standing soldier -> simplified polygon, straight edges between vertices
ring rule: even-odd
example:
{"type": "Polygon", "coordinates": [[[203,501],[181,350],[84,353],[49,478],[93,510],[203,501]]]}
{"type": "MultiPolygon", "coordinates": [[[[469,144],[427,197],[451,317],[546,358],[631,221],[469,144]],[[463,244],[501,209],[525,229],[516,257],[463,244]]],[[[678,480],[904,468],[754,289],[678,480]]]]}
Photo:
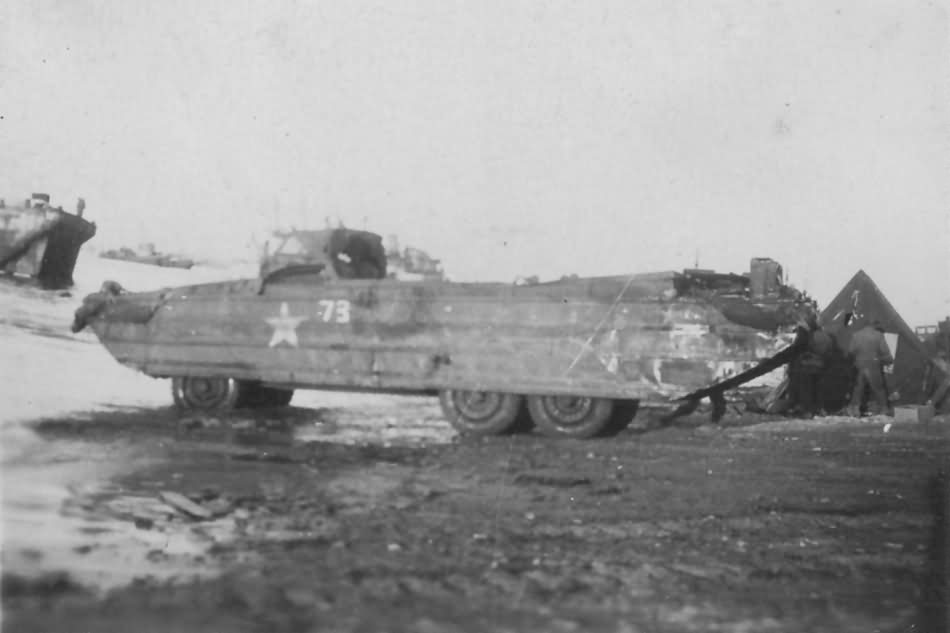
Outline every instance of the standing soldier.
{"type": "Polygon", "coordinates": [[[791,384],[794,385],[793,396],[796,405],[805,417],[811,418],[818,414],[820,409],[819,394],[819,384],[834,344],[830,334],[819,326],[817,316],[813,313],[807,316],[804,323],[804,328],[807,337],[804,342],[804,351],[793,363],[791,370],[792,377],[791,384]]]}
{"type": "Polygon", "coordinates": [[[876,319],[854,334],[851,340],[848,351],[857,372],[855,384],[849,408],[849,414],[856,417],[860,415],[866,389],[870,389],[875,405],[873,412],[877,414],[889,412],[888,398],[885,386],[883,367],[892,364],[894,360],[883,335],[883,326],[876,319]]]}

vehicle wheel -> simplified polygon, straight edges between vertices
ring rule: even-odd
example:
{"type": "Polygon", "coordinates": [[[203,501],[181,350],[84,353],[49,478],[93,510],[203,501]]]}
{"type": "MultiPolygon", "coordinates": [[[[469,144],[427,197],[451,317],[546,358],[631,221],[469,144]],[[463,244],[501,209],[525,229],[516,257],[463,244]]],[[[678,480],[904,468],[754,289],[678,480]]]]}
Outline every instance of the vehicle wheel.
{"type": "Polygon", "coordinates": [[[227,409],[235,407],[238,402],[241,391],[239,382],[229,378],[212,377],[176,377],[172,379],[172,390],[174,401],[179,408],[185,409],[206,410],[227,409]]]}
{"type": "Polygon", "coordinates": [[[457,431],[463,434],[474,435],[497,435],[513,430],[518,420],[524,398],[518,395],[495,392],[455,390],[442,390],[439,395],[440,404],[445,416],[457,431]]]}
{"type": "Polygon", "coordinates": [[[609,429],[616,404],[612,399],[569,396],[528,396],[528,408],[532,418],[542,433],[551,436],[579,438],[589,438],[599,435],[609,429]]]}

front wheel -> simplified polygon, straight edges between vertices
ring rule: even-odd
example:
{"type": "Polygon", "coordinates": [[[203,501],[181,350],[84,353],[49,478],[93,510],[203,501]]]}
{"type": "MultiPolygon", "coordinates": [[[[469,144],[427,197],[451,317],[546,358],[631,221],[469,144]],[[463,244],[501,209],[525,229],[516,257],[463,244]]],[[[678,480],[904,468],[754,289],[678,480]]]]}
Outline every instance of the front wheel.
{"type": "Polygon", "coordinates": [[[179,408],[187,410],[201,410],[205,411],[229,409],[237,405],[241,391],[239,383],[233,379],[216,377],[196,377],[187,376],[172,378],[172,392],[175,403],[179,408]]]}
{"type": "Polygon", "coordinates": [[[445,416],[456,430],[465,435],[499,435],[513,430],[518,422],[523,400],[522,396],[496,392],[453,390],[442,390],[439,395],[440,405],[445,416]]]}
{"type": "Polygon", "coordinates": [[[599,435],[607,431],[611,425],[615,404],[612,399],[572,396],[528,396],[528,409],[532,418],[541,432],[546,435],[559,437],[588,438],[599,435]]]}

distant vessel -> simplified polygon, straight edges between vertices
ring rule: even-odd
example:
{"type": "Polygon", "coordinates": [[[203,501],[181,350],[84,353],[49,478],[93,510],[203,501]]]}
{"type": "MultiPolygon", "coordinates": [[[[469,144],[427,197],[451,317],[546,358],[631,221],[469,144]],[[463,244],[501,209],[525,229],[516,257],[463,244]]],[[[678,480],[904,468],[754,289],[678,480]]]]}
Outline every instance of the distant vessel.
{"type": "Polygon", "coordinates": [[[163,267],[190,269],[195,263],[193,259],[157,252],[153,244],[149,243],[142,246],[137,250],[125,247],[105,251],[100,254],[102,258],[126,261],[163,267]]]}
{"type": "Polygon", "coordinates": [[[57,289],[73,286],[73,272],[81,246],[96,234],[96,225],[82,217],[85,206],[84,199],[79,199],[75,214],[64,211],[61,207],[53,208],[50,204],[50,195],[43,193],[35,193],[22,204],[10,206],[0,198],[0,269],[7,274],[25,276],[36,280],[44,288],[57,289]]]}

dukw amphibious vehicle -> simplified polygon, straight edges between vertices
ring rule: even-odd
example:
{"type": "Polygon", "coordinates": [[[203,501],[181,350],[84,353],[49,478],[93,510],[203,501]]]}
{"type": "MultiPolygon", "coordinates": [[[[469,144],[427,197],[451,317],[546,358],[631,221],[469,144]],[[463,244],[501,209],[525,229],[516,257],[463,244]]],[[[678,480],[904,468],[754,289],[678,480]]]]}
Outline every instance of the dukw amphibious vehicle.
{"type": "Polygon", "coordinates": [[[284,234],[262,262],[259,278],[132,293],[109,281],[76,312],[74,332],[88,325],[117,361],[154,377],[171,378],[175,403],[186,409],[288,405],[295,388],[437,394],[447,419],[463,434],[497,434],[512,430],[527,421],[549,435],[588,437],[603,433],[629,418],[638,403],[695,403],[701,397],[721,398],[721,392],[787,361],[788,337],[809,304],[802,294],[782,282],[781,268],[770,259],[754,259],[748,275],[723,274],[702,270],[572,279],[524,285],[387,280],[385,250],[376,234],[342,228],[284,234]]]}

